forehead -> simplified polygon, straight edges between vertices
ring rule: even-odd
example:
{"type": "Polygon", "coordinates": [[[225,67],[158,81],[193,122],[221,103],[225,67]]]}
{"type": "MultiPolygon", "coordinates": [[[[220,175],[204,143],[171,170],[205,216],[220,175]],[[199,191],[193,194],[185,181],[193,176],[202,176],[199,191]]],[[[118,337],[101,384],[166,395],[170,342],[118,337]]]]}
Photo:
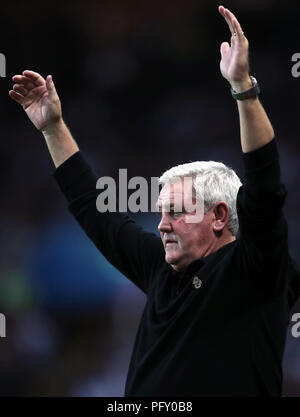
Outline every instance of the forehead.
{"type": "Polygon", "coordinates": [[[160,206],[166,203],[170,202],[170,203],[178,201],[182,201],[183,199],[193,195],[192,183],[192,179],[185,179],[185,181],[181,180],[177,182],[170,184],[165,184],[161,190],[158,199],[157,204],[160,206]]]}

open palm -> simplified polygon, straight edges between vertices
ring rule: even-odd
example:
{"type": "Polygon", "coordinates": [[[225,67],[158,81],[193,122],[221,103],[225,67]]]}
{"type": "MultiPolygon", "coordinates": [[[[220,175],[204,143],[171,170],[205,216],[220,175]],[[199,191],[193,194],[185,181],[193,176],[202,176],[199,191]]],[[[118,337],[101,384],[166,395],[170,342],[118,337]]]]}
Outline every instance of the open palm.
{"type": "Polygon", "coordinates": [[[16,75],[12,78],[15,83],[12,89],[9,93],[10,97],[21,104],[29,118],[38,130],[42,130],[53,123],[60,119],[61,115],[61,106],[60,101],[55,89],[51,76],[47,76],[46,81],[39,73],[27,70],[20,75],[16,75]]]}
{"type": "Polygon", "coordinates": [[[239,23],[233,14],[222,6],[219,6],[219,11],[226,21],[232,34],[231,39],[231,44],[224,42],[221,45],[221,54],[220,69],[223,76],[226,79],[230,82],[241,82],[248,78],[249,71],[248,56],[248,41],[245,36],[239,23]]]}

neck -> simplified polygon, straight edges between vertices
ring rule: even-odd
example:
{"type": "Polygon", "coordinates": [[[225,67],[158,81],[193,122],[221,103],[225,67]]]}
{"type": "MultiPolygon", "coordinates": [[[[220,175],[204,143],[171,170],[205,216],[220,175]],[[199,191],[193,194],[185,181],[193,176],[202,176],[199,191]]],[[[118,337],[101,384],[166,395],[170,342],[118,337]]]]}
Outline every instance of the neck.
{"type": "Polygon", "coordinates": [[[172,264],[171,265],[174,270],[180,274],[184,274],[190,264],[191,263],[195,260],[205,257],[215,252],[222,247],[236,240],[236,237],[229,233],[225,235],[225,232],[221,235],[216,237],[206,249],[205,251],[199,254],[200,255],[194,258],[196,259],[192,259],[189,264],[184,266],[185,267],[180,267],[180,265],[176,265],[172,264]]]}
{"type": "Polygon", "coordinates": [[[223,233],[223,234],[218,237],[218,236],[215,237],[217,238],[213,240],[204,253],[201,257],[205,257],[211,254],[219,249],[223,246],[232,242],[236,240],[236,239],[237,238],[230,233],[223,233]]]}

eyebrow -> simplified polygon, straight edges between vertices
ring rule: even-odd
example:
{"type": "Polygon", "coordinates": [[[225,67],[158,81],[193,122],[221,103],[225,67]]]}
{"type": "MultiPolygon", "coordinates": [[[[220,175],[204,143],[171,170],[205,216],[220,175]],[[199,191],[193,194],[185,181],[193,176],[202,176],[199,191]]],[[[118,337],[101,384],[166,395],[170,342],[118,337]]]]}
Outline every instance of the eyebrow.
{"type": "MultiPolygon", "coordinates": [[[[158,212],[161,212],[163,207],[163,204],[157,203],[156,202],[156,207],[158,212]]],[[[170,205],[168,205],[168,207],[169,211],[173,211],[175,207],[174,203],[170,203],[170,205]]],[[[180,209],[181,212],[185,212],[184,207],[181,206],[180,209]]]]}

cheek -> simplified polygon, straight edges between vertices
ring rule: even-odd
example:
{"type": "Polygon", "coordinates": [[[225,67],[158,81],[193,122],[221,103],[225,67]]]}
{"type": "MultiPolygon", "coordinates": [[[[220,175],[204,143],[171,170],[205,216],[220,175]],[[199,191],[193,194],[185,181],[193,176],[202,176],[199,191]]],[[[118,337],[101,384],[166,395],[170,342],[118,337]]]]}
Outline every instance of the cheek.
{"type": "MultiPolygon", "coordinates": [[[[209,235],[211,230],[211,226],[209,222],[205,217],[201,222],[196,224],[194,223],[185,223],[184,219],[177,220],[176,229],[176,233],[179,239],[180,245],[182,247],[188,248],[189,247],[195,245],[195,243],[200,244],[207,239],[209,235]]],[[[175,232],[175,226],[174,229],[175,232]]]]}
{"type": "Polygon", "coordinates": [[[184,246],[188,246],[194,239],[195,229],[194,225],[187,223],[186,223],[184,219],[180,219],[173,225],[173,229],[178,238],[179,242],[179,246],[184,247],[184,246]]]}

